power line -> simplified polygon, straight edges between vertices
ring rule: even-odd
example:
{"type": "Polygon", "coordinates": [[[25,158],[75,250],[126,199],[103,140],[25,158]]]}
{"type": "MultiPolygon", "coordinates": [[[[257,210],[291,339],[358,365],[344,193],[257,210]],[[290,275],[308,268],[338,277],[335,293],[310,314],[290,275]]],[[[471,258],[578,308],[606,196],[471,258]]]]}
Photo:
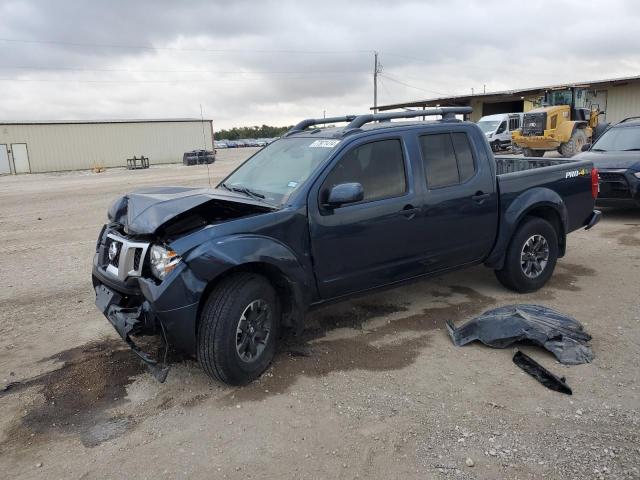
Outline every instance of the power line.
{"type": "MultiPolygon", "coordinates": [[[[245,77],[225,78],[199,79],[173,79],[151,80],[138,79],[134,80],[97,80],[69,78],[68,77],[55,79],[53,78],[16,78],[0,77],[0,81],[23,82],[32,82],[53,83],[58,82],[71,83],[75,82],[80,83],[113,84],[140,84],[153,83],[157,84],[186,83],[204,83],[227,82],[235,82],[247,80],[256,81],[263,81],[264,77],[245,77]]],[[[309,75],[304,72],[300,72],[301,78],[320,78],[325,79],[327,75],[321,75],[313,74],[309,75]]],[[[369,72],[359,72],[365,74],[369,72]]]]}
{"type": "Polygon", "coordinates": [[[392,77],[385,73],[381,73],[380,75],[387,79],[391,81],[405,86],[411,88],[425,92],[444,96],[449,96],[449,95],[441,92],[430,90],[429,90],[419,87],[414,86],[392,77]]]}
{"type": "Polygon", "coordinates": [[[11,70],[27,70],[83,72],[105,72],[128,73],[201,73],[224,74],[259,74],[263,75],[270,74],[368,74],[368,71],[347,71],[343,70],[339,71],[252,71],[247,70],[229,71],[225,71],[201,69],[197,70],[147,69],[143,70],[123,69],[99,68],[77,67],[22,66],[16,66],[0,65],[0,69],[11,70]]]}
{"type": "Polygon", "coordinates": [[[0,38],[0,41],[4,42],[30,44],[43,44],[91,48],[141,49],[141,50],[164,51],[183,51],[217,53],[275,53],[298,54],[318,54],[322,55],[327,54],[370,54],[372,50],[307,50],[285,49],[222,49],[200,48],[164,47],[158,47],[150,45],[105,44],[50,40],[17,39],[5,38],[0,38]]]}

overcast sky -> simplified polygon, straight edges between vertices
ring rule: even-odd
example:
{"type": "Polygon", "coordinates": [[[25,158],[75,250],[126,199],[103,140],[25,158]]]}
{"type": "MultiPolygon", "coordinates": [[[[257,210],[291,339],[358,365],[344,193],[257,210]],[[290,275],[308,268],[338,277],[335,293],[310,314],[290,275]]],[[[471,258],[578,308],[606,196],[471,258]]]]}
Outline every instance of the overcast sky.
{"type": "Polygon", "coordinates": [[[640,10],[636,1],[442,1],[366,0],[301,2],[297,1],[194,0],[186,3],[173,0],[15,0],[0,0],[0,120],[199,117],[201,103],[206,117],[214,120],[214,128],[259,124],[287,125],[304,117],[366,112],[373,103],[373,50],[378,50],[383,68],[379,89],[379,104],[482,91],[484,84],[488,91],[640,74],[640,10]]]}

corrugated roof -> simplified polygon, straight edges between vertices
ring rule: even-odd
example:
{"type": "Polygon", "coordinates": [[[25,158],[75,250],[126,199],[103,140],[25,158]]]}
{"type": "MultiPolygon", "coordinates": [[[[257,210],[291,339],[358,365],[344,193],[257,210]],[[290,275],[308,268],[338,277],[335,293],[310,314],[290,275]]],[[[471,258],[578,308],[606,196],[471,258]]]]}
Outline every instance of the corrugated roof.
{"type": "Polygon", "coordinates": [[[596,87],[600,85],[612,85],[632,81],[640,81],[640,75],[634,76],[579,82],[568,83],[518,89],[487,92],[483,93],[437,97],[426,99],[400,103],[379,106],[377,110],[388,110],[400,108],[409,107],[442,102],[467,102],[473,99],[483,98],[497,96],[512,96],[529,94],[533,94],[546,91],[571,87],[596,87]]]}
{"type": "Polygon", "coordinates": [[[58,124],[62,125],[69,124],[101,124],[124,123],[161,123],[184,122],[211,122],[213,120],[196,118],[167,118],[163,119],[111,119],[89,120],[27,120],[5,121],[0,121],[0,125],[45,125],[58,124]]]}

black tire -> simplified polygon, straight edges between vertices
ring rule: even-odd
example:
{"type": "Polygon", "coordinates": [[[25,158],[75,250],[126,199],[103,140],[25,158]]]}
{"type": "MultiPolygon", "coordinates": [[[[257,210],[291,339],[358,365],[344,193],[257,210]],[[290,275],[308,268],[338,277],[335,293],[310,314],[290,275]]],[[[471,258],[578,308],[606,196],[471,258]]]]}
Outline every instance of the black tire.
{"type": "Polygon", "coordinates": [[[500,142],[497,140],[491,143],[491,145],[492,151],[497,153],[498,152],[499,152],[501,148],[500,147],[500,142]]]}
{"type": "MultiPolygon", "coordinates": [[[[234,274],[223,280],[210,293],[201,314],[197,338],[197,358],[205,372],[211,377],[221,382],[231,385],[244,385],[258,378],[269,366],[275,355],[280,323],[280,304],[276,291],[265,277],[255,274],[242,272],[234,274]],[[255,343],[263,346],[253,359],[242,358],[240,351],[242,344],[240,340],[249,329],[242,333],[238,333],[243,316],[257,302],[264,302],[270,312],[270,323],[265,341],[255,343]]],[[[258,328],[251,329],[251,333],[257,337],[258,328]]],[[[259,306],[250,310],[246,317],[255,310],[259,310],[259,306]]],[[[247,351],[243,352],[250,356],[251,352],[247,351]]],[[[262,311],[267,311],[266,306],[262,311]]]]}
{"type": "MultiPolygon", "coordinates": [[[[544,219],[536,217],[526,217],[513,236],[508,247],[503,268],[494,272],[502,285],[514,291],[521,293],[526,293],[538,290],[547,282],[553,273],[558,257],[558,234],[552,225],[544,219]],[[538,236],[542,237],[546,243],[548,255],[543,267],[540,258],[529,260],[530,255],[537,255],[531,251],[531,247],[525,250],[525,244],[538,236]],[[538,274],[535,268],[529,271],[529,275],[524,271],[536,264],[542,268],[538,274]],[[532,278],[531,273],[537,274],[532,278]]],[[[543,257],[544,249],[541,249],[539,257],[543,257]]],[[[527,245],[535,245],[535,241],[527,245]]]]}
{"type": "Polygon", "coordinates": [[[523,155],[526,157],[540,157],[544,156],[545,151],[543,150],[535,150],[527,148],[523,148],[523,155]]]}
{"type": "Polygon", "coordinates": [[[592,135],[591,143],[595,143],[596,140],[607,130],[610,125],[610,123],[600,123],[594,127],[592,135]]]}
{"type": "Polygon", "coordinates": [[[571,137],[567,142],[560,145],[560,152],[563,157],[569,158],[581,152],[582,147],[587,141],[585,133],[582,129],[576,129],[573,133],[571,137]]]}

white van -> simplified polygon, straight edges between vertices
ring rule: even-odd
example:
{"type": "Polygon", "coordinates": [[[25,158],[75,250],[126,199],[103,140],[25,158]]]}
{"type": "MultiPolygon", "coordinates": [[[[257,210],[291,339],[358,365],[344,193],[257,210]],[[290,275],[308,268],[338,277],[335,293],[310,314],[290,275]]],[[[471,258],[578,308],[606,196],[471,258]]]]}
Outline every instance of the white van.
{"type": "Polygon", "coordinates": [[[512,132],[521,128],[524,113],[505,113],[486,116],[482,117],[477,123],[485,135],[492,148],[493,151],[498,151],[506,148],[511,147],[512,132]]]}

